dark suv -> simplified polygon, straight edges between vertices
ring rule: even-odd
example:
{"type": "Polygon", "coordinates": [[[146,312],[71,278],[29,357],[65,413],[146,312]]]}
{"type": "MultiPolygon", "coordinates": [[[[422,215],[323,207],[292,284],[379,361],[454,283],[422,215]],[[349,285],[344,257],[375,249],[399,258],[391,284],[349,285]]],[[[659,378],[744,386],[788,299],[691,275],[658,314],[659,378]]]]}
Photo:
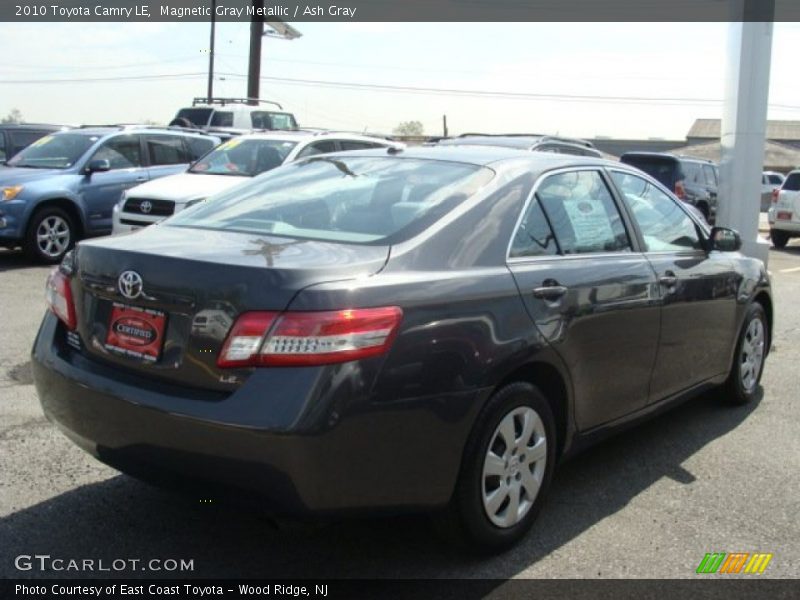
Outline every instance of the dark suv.
{"type": "Polygon", "coordinates": [[[601,158],[602,154],[588,141],[576,138],[557,137],[538,134],[500,134],[466,133],[454,138],[445,138],[438,141],[438,145],[466,145],[497,146],[524,150],[601,158]]]}
{"type": "Polygon", "coordinates": [[[714,223],[718,202],[718,186],[719,176],[717,164],[709,160],[664,153],[630,152],[622,155],[620,161],[638,168],[656,179],[672,191],[680,199],[698,209],[709,223],[714,223]]]}
{"type": "Polygon", "coordinates": [[[0,124],[0,163],[3,163],[18,153],[37,140],[49,134],[69,128],[65,126],[46,124],[34,124],[8,123],[6,124],[0,124]]]}

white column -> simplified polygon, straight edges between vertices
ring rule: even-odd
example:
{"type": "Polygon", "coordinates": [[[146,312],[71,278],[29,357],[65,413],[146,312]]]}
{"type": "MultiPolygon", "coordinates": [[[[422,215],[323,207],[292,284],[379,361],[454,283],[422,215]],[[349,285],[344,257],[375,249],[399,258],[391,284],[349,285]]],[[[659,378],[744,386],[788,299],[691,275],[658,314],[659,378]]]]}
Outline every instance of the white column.
{"type": "Polygon", "coordinates": [[[738,230],[743,240],[743,253],[767,261],[769,244],[758,237],[758,228],[768,100],[773,26],[771,22],[734,22],[729,25],[728,52],[721,136],[722,154],[720,168],[719,203],[716,224],[738,230]]]}

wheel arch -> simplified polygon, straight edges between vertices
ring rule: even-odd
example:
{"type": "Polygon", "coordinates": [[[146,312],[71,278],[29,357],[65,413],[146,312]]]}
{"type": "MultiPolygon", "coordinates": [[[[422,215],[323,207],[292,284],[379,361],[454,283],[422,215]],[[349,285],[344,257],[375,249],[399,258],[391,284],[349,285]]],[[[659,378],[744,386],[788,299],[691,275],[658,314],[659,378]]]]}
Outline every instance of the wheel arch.
{"type": "Polygon", "coordinates": [[[76,235],[76,241],[84,236],[85,232],[85,223],[82,210],[78,204],[72,199],[65,195],[44,199],[36,203],[32,208],[26,220],[25,228],[27,229],[30,225],[31,221],[37,213],[45,209],[53,207],[63,210],[72,220],[76,235]]]}
{"type": "Polygon", "coordinates": [[[551,407],[556,424],[557,438],[557,457],[561,457],[569,445],[573,431],[571,426],[572,420],[571,384],[566,374],[558,367],[549,362],[541,360],[535,360],[518,366],[504,376],[494,388],[495,392],[508,384],[519,381],[530,383],[538,388],[546,398],[551,407]]]}

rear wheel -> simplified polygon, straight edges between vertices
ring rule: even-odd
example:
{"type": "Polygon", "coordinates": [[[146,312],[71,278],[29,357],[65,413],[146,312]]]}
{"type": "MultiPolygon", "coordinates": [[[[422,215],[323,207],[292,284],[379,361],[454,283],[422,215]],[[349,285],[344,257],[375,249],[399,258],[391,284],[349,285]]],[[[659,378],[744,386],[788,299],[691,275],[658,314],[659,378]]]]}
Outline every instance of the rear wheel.
{"type": "Polygon", "coordinates": [[[787,244],[790,238],[788,233],[784,232],[784,231],[772,229],[770,232],[770,238],[774,247],[777,248],[784,248],[787,244]]]}
{"type": "Polygon", "coordinates": [[[726,399],[733,404],[747,404],[755,397],[763,370],[765,357],[767,353],[769,341],[768,325],[765,312],[761,304],[754,302],[749,307],[737,343],[734,361],[725,387],[726,399]]]}
{"type": "Polygon", "coordinates": [[[451,539],[472,549],[484,552],[496,552],[506,549],[523,537],[533,524],[542,506],[553,474],[556,444],[554,418],[549,404],[537,388],[528,383],[519,382],[505,386],[495,393],[477,419],[475,428],[466,447],[461,471],[454,496],[444,518],[447,533],[451,539]]]}
{"type": "Polygon", "coordinates": [[[71,219],[67,213],[58,207],[46,207],[36,212],[32,217],[28,226],[23,247],[27,255],[34,260],[41,262],[52,264],[60,262],[64,255],[75,243],[75,230],[71,219]]]}

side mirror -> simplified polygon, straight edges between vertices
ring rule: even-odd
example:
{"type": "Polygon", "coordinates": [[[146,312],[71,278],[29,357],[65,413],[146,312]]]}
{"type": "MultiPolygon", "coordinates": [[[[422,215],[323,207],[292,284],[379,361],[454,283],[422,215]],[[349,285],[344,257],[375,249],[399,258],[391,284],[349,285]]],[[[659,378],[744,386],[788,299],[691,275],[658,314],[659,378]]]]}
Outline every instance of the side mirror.
{"type": "Polygon", "coordinates": [[[103,172],[110,171],[111,168],[109,160],[105,159],[92,159],[88,164],[85,169],[85,173],[89,175],[95,172],[103,172]]]}
{"type": "Polygon", "coordinates": [[[710,237],[713,250],[728,252],[732,252],[740,250],[742,246],[741,238],[738,232],[732,229],[721,227],[714,227],[711,231],[710,237]]]}

